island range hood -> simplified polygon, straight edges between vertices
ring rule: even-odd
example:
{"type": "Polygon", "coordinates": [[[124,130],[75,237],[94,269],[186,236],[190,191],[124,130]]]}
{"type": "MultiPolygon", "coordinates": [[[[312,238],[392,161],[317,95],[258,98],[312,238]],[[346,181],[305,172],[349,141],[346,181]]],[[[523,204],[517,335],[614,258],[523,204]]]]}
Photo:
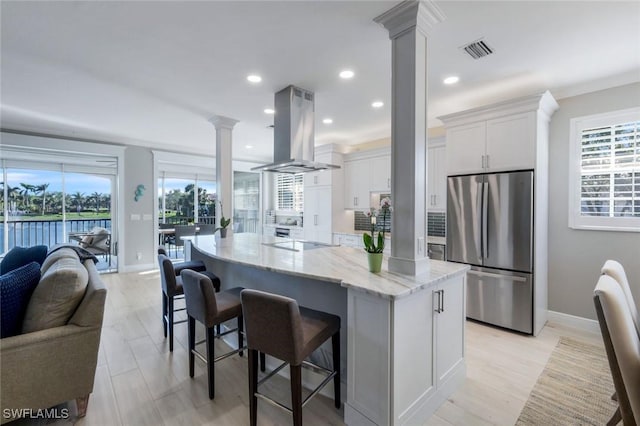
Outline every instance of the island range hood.
{"type": "Polygon", "coordinates": [[[293,174],[339,168],[337,165],[314,162],[314,93],[291,85],[275,94],[274,141],[274,163],[252,168],[252,170],[293,174]]]}

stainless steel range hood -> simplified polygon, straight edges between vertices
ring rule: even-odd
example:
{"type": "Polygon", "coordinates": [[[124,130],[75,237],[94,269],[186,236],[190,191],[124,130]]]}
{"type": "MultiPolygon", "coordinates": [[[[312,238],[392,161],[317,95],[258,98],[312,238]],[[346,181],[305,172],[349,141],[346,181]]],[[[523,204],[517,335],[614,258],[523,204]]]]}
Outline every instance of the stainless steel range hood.
{"type": "Polygon", "coordinates": [[[338,168],[336,165],[314,162],[314,93],[291,85],[275,94],[274,145],[274,163],[252,168],[252,170],[293,174],[338,168]]]}

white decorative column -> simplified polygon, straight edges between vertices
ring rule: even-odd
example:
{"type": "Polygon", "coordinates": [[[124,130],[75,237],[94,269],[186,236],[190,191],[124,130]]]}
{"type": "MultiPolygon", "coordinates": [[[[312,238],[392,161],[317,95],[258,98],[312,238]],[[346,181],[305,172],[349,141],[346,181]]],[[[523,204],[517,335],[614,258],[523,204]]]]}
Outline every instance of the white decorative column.
{"type": "Polygon", "coordinates": [[[427,34],[434,25],[444,20],[444,16],[433,1],[405,1],[374,19],[388,30],[392,44],[392,124],[391,147],[392,199],[393,203],[391,253],[388,264],[390,271],[411,275],[417,275],[427,271],[429,265],[426,246],[427,234],[427,76],[427,34]]]}
{"type": "MultiPolygon", "coordinates": [[[[216,225],[219,224],[220,217],[233,218],[233,177],[232,154],[232,130],[238,120],[218,115],[210,117],[209,121],[216,127],[216,189],[218,200],[222,201],[223,208],[223,212],[220,212],[220,205],[216,203],[216,225]]],[[[232,226],[228,233],[232,233],[232,226]]]]}

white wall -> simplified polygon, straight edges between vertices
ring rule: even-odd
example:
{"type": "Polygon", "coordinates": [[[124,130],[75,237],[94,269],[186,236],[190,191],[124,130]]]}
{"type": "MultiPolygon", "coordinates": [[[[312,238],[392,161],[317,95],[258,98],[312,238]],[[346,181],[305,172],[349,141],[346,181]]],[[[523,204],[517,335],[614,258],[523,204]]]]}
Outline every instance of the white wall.
{"type": "Polygon", "coordinates": [[[606,259],[616,259],[624,265],[636,300],[640,300],[640,233],[632,232],[590,231],[569,229],[568,222],[569,173],[568,175],[570,119],[581,116],[635,107],[640,104],[640,82],[559,100],[560,108],[551,119],[549,161],[550,166],[549,217],[549,310],[592,319],[596,319],[593,301],[593,290],[600,273],[600,269],[606,259]]]}
{"type": "Polygon", "coordinates": [[[119,260],[123,266],[123,271],[142,269],[148,267],[154,267],[156,256],[157,237],[154,231],[154,202],[153,159],[151,149],[140,147],[127,147],[125,152],[124,169],[124,183],[120,191],[121,199],[124,205],[124,216],[121,220],[124,230],[125,257],[119,260]],[[140,184],[144,185],[146,189],[143,196],[136,202],[134,198],[136,188],[140,184]]]}

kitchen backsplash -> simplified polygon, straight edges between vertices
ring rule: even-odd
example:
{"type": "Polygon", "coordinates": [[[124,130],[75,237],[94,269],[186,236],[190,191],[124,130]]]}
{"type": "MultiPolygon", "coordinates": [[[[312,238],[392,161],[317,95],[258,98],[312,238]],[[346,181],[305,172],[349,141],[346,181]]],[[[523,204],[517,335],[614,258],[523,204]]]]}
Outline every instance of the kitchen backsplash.
{"type": "Polygon", "coordinates": [[[445,213],[429,212],[428,215],[428,230],[427,234],[430,236],[446,237],[446,218],[445,213]]]}
{"type": "MultiPolygon", "coordinates": [[[[365,213],[358,211],[354,211],[354,230],[369,231],[371,230],[371,218],[367,217],[365,213]]],[[[385,223],[385,231],[390,233],[391,229],[391,218],[392,212],[388,212],[385,223]]],[[[382,216],[378,216],[378,218],[376,226],[376,230],[381,231],[383,225],[382,216]]]]}
{"type": "MultiPolygon", "coordinates": [[[[445,223],[446,218],[445,213],[430,213],[428,215],[428,236],[434,236],[445,237],[446,228],[445,223]]],[[[356,211],[354,214],[354,230],[370,231],[370,219],[362,212],[356,211]]],[[[389,214],[387,218],[386,231],[391,231],[391,218],[389,214]]],[[[376,226],[376,230],[381,230],[380,221],[376,226]]]]}

